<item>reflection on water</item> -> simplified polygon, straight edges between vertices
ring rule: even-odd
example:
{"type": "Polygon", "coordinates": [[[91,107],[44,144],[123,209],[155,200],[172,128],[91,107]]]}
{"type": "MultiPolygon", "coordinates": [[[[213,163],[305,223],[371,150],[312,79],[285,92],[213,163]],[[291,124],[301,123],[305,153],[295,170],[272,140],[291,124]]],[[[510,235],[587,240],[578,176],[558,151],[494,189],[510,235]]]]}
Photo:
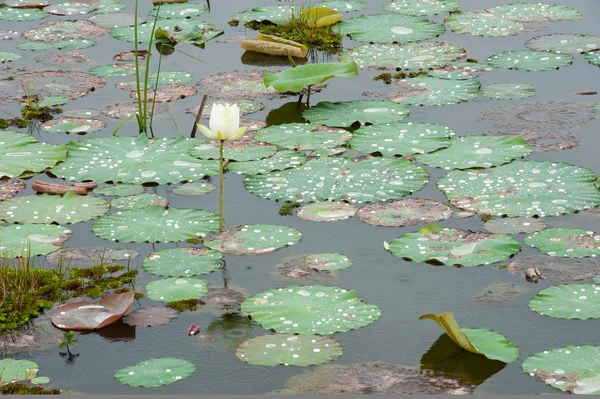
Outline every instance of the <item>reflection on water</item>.
{"type": "Polygon", "coordinates": [[[266,122],[268,126],[274,125],[278,125],[288,123],[297,123],[306,122],[302,115],[302,112],[307,109],[306,104],[296,101],[292,101],[284,104],[278,108],[270,111],[266,118],[266,122]]]}
{"type": "Polygon", "coordinates": [[[136,327],[125,323],[120,318],[119,320],[109,325],[98,330],[90,331],[81,331],[80,334],[83,335],[92,334],[96,334],[102,337],[109,342],[116,342],[123,341],[125,342],[134,340],[136,337],[136,327]]]}
{"type": "Polygon", "coordinates": [[[236,313],[226,313],[214,319],[207,328],[207,334],[210,339],[218,340],[224,342],[225,346],[233,350],[242,342],[250,337],[253,329],[257,325],[246,316],[236,313]]]}

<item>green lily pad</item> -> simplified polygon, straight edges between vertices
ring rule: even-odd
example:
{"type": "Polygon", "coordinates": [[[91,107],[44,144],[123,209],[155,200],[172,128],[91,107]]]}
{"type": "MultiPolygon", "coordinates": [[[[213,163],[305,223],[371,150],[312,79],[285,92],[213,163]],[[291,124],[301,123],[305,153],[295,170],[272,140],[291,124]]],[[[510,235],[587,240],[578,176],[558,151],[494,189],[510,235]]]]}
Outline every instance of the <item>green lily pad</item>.
{"type": "Polygon", "coordinates": [[[25,42],[16,46],[17,49],[25,51],[42,51],[46,50],[54,48],[53,47],[53,46],[49,44],[40,42],[25,42]]]}
{"type": "Polygon", "coordinates": [[[141,194],[139,195],[127,196],[120,198],[115,199],[111,201],[110,206],[114,208],[125,209],[139,209],[146,208],[153,205],[155,201],[161,202],[165,200],[165,198],[161,196],[154,194],[141,194]]]}
{"type": "MultiPolygon", "coordinates": [[[[244,135],[237,140],[224,141],[223,155],[224,159],[239,161],[252,161],[268,157],[274,154],[277,150],[276,146],[263,143],[254,140],[254,134],[251,132],[244,135]]],[[[219,140],[214,140],[201,143],[194,146],[189,150],[189,154],[195,158],[204,159],[219,159],[219,140]]]]}
{"type": "Polygon", "coordinates": [[[66,104],[70,101],[67,97],[54,95],[47,95],[42,97],[40,101],[38,102],[38,106],[45,107],[51,107],[66,104]]]}
{"type": "Polygon", "coordinates": [[[96,46],[96,41],[89,39],[68,39],[53,43],[53,47],[54,47],[60,50],[73,50],[86,48],[96,46]]]}
{"type": "Polygon", "coordinates": [[[306,366],[326,363],[336,359],[343,353],[343,349],[340,343],[333,339],[316,335],[275,334],[251,338],[241,343],[236,350],[236,356],[241,360],[253,365],[270,366],[284,365],[287,366],[306,366]]]}
{"type": "Polygon", "coordinates": [[[173,193],[180,195],[189,196],[195,196],[204,195],[211,192],[216,189],[216,186],[210,183],[198,182],[189,182],[191,183],[186,183],[176,187],[173,189],[173,193]]]}
{"type": "Polygon", "coordinates": [[[585,59],[588,63],[592,65],[599,66],[600,68],[600,51],[590,51],[585,54],[585,59]]]}
{"type": "Polygon", "coordinates": [[[303,257],[305,266],[306,266],[312,269],[328,271],[334,271],[346,269],[352,265],[352,261],[346,256],[338,253],[321,253],[319,254],[314,254],[303,257]]]}
{"type": "Polygon", "coordinates": [[[345,200],[353,203],[374,202],[403,197],[421,189],[427,183],[428,175],[426,170],[403,158],[376,158],[367,156],[359,158],[327,157],[310,160],[300,167],[267,174],[249,176],[243,181],[247,190],[261,197],[273,200],[303,202],[333,200],[345,200]]]}
{"type": "Polygon", "coordinates": [[[441,168],[448,170],[453,169],[488,168],[501,165],[526,156],[532,152],[532,147],[523,139],[519,137],[471,135],[459,137],[451,140],[450,146],[428,154],[416,155],[416,160],[429,166],[441,168]]]}
{"type": "Polygon", "coordinates": [[[327,222],[345,220],[352,216],[357,212],[358,208],[343,202],[326,201],[324,202],[307,204],[298,209],[297,216],[303,219],[314,221],[327,222]]]}
{"type": "Polygon", "coordinates": [[[15,61],[20,59],[21,57],[19,54],[10,52],[0,52],[0,63],[3,63],[15,61]]]}
{"type": "Polygon", "coordinates": [[[196,180],[208,175],[218,174],[218,161],[207,161],[194,158],[187,154],[191,147],[203,141],[198,139],[187,139],[180,136],[174,139],[166,138],[149,140],[144,134],[134,138],[113,136],[95,138],[77,142],[71,141],[68,146],[69,155],[68,160],[53,170],[53,174],[62,178],[79,181],[88,180],[99,182],[116,182],[141,184],[151,182],[163,184],[180,182],[186,180],[196,180]]]}
{"type": "Polygon", "coordinates": [[[525,42],[525,46],[531,50],[540,51],[552,51],[557,53],[570,54],[574,54],[585,53],[595,49],[600,48],[600,36],[596,36],[579,34],[554,33],[535,37],[525,42]]]}
{"type": "Polygon", "coordinates": [[[496,37],[513,35],[520,32],[525,28],[522,24],[504,17],[504,16],[491,13],[486,10],[476,10],[474,11],[451,15],[445,19],[445,23],[453,32],[478,36],[496,37]]]}
{"type": "Polygon", "coordinates": [[[301,12],[301,8],[297,6],[296,7],[286,4],[279,4],[273,5],[259,7],[234,14],[231,20],[242,22],[240,23],[245,23],[253,21],[268,21],[280,25],[284,24],[290,20],[293,14],[297,15],[301,12]]]}
{"type": "Polygon", "coordinates": [[[0,20],[20,22],[40,20],[49,16],[50,14],[42,10],[35,8],[20,8],[2,7],[0,10],[0,20]]]}
{"type": "Polygon", "coordinates": [[[101,115],[100,111],[95,109],[79,108],[73,109],[64,109],[61,115],[65,117],[76,118],[80,118],[84,119],[93,118],[101,115]]]}
{"type": "Polygon", "coordinates": [[[522,365],[524,371],[530,375],[535,377],[549,385],[562,391],[575,394],[596,394],[600,393],[600,386],[598,383],[598,374],[600,370],[600,364],[597,359],[600,355],[600,346],[581,345],[583,346],[569,346],[562,348],[552,349],[537,353],[525,359],[522,365]]]}
{"type": "Polygon", "coordinates": [[[395,82],[395,87],[391,93],[386,97],[390,100],[404,104],[417,105],[434,106],[439,105],[454,104],[474,99],[479,94],[480,82],[474,79],[456,81],[456,80],[439,79],[427,76],[421,76],[413,78],[399,80],[395,82]]]}
{"type": "Polygon", "coordinates": [[[522,83],[500,83],[496,84],[492,84],[482,87],[482,95],[489,98],[499,100],[507,100],[520,99],[530,97],[535,94],[535,89],[533,85],[522,83]]]}
{"type": "Polygon", "coordinates": [[[360,69],[393,69],[400,68],[404,70],[424,70],[443,67],[451,62],[466,56],[466,50],[459,46],[443,42],[424,42],[420,43],[392,44],[384,43],[366,44],[354,47],[343,51],[339,56],[339,60],[343,62],[353,61],[357,63],[360,69]]]}
{"type": "MultiPolygon", "coordinates": [[[[97,76],[104,78],[131,76],[136,74],[136,70],[135,65],[131,64],[121,63],[123,64],[114,64],[102,65],[91,68],[89,72],[97,76]]],[[[141,64],[139,68],[141,75],[145,68],[144,64],[141,64]]]]}
{"type": "Polygon", "coordinates": [[[50,382],[50,378],[43,376],[41,377],[37,377],[30,380],[31,383],[35,385],[42,385],[47,384],[50,382]]]}
{"type": "Polygon", "coordinates": [[[347,148],[339,147],[336,147],[332,148],[323,148],[318,150],[314,150],[306,154],[310,157],[328,157],[333,156],[340,155],[344,154],[347,150],[347,148]]]}
{"type": "Polygon", "coordinates": [[[35,194],[16,197],[0,202],[0,219],[10,223],[20,223],[49,224],[54,223],[61,224],[82,222],[93,219],[107,212],[110,204],[106,201],[97,197],[79,195],[72,191],[67,191],[63,196],[44,193],[40,195],[35,194]]]}
{"type": "Polygon", "coordinates": [[[240,174],[251,175],[262,174],[297,167],[305,163],[307,158],[304,154],[295,151],[287,150],[282,150],[267,158],[255,161],[239,162],[232,162],[227,164],[226,169],[232,172],[240,174]]]}
{"type": "Polygon", "coordinates": [[[402,43],[415,42],[430,39],[439,36],[445,32],[446,28],[442,25],[432,22],[427,19],[408,15],[385,14],[367,15],[364,14],[359,17],[354,17],[342,22],[338,25],[339,33],[349,35],[353,40],[378,43],[402,43]]]}
{"type": "Polygon", "coordinates": [[[445,126],[434,124],[415,122],[396,122],[362,127],[353,132],[353,136],[349,143],[352,148],[356,150],[367,154],[380,153],[385,156],[423,154],[447,147],[452,143],[450,139],[455,133],[453,130],[445,126]]]}
{"type": "Polygon", "coordinates": [[[220,252],[206,248],[201,248],[187,247],[185,248],[176,248],[160,250],[149,254],[144,260],[143,264],[146,271],[153,274],[164,276],[181,277],[185,277],[210,273],[222,267],[222,256],[220,252]]]}
{"type": "Polygon", "coordinates": [[[279,248],[282,248],[296,244],[300,241],[302,236],[300,232],[290,227],[278,225],[256,224],[239,226],[208,238],[204,241],[204,245],[209,248],[223,253],[239,255],[250,255],[268,253],[274,251],[279,248]]]}
{"type": "Polygon", "coordinates": [[[544,288],[529,302],[529,307],[534,311],[542,315],[556,318],[569,319],[577,319],[584,320],[593,318],[595,319],[600,318],[600,286],[593,284],[563,284],[544,288]]]}
{"type": "Polygon", "coordinates": [[[358,68],[356,62],[348,62],[346,63],[320,63],[303,65],[288,69],[278,73],[264,73],[264,83],[265,87],[272,87],[279,92],[292,92],[297,93],[303,90],[307,86],[315,85],[323,82],[335,77],[348,77],[358,75],[358,68]]]}
{"type": "Polygon", "coordinates": [[[536,3],[524,3],[504,4],[486,9],[487,11],[501,16],[510,20],[522,22],[536,22],[567,21],[581,19],[582,14],[573,8],[556,4],[549,4],[538,2],[536,3]]]}
{"type": "Polygon", "coordinates": [[[182,359],[170,358],[154,358],[140,362],[133,366],[129,366],[118,370],[115,374],[115,378],[124,384],[137,387],[139,386],[147,388],[170,384],[179,380],[184,379],[192,375],[195,370],[194,364],[182,359]]]}
{"type": "Polygon", "coordinates": [[[515,255],[520,249],[520,243],[513,238],[505,235],[492,234],[479,231],[471,231],[456,229],[442,228],[438,225],[432,224],[416,232],[406,233],[390,242],[389,251],[397,257],[412,261],[446,265],[447,266],[474,266],[485,265],[508,259],[515,255]]]}
{"type": "Polygon", "coordinates": [[[432,70],[428,72],[428,76],[429,76],[441,79],[458,80],[462,80],[473,79],[479,76],[483,72],[489,72],[493,70],[493,68],[487,64],[471,62],[464,62],[456,61],[454,62],[450,62],[441,69],[432,70]]]}
{"type": "Polygon", "coordinates": [[[128,242],[171,242],[184,241],[190,238],[202,237],[218,229],[218,216],[206,210],[194,209],[177,209],[171,208],[167,209],[159,205],[152,205],[146,208],[136,208],[115,213],[102,218],[95,222],[92,228],[95,234],[106,240],[128,242]]]}
{"type": "Polygon", "coordinates": [[[410,15],[418,16],[427,15],[435,15],[458,10],[460,8],[460,4],[454,1],[446,0],[400,0],[398,1],[394,0],[394,1],[382,4],[384,10],[410,15]]]}
{"type": "Polygon", "coordinates": [[[40,368],[36,363],[25,359],[17,360],[9,358],[0,359],[0,385],[2,385],[34,379],[40,368]]]}
{"type": "Polygon", "coordinates": [[[384,123],[393,122],[407,117],[409,113],[408,106],[398,104],[390,101],[380,100],[361,100],[357,101],[349,101],[333,103],[331,102],[321,102],[303,112],[303,117],[311,123],[316,123],[328,126],[341,127],[349,127],[357,122],[364,124],[384,123]]]}
{"type": "Polygon", "coordinates": [[[453,171],[441,177],[437,182],[438,189],[445,193],[452,204],[457,207],[482,214],[501,216],[541,217],[568,214],[598,206],[600,202],[600,192],[594,185],[595,173],[589,169],[575,166],[563,162],[559,163],[534,161],[516,161],[493,169],[478,171],[453,171]]]}
{"type": "Polygon", "coordinates": [[[130,184],[117,184],[113,186],[102,186],[95,189],[93,193],[109,196],[130,196],[142,194],[144,191],[144,187],[140,185],[130,184]]]}
{"type": "Polygon", "coordinates": [[[593,232],[585,229],[571,228],[550,228],[530,235],[525,238],[524,243],[539,249],[542,252],[551,256],[580,258],[583,257],[597,257],[600,253],[600,236],[593,232]]]}
{"type": "Polygon", "coordinates": [[[18,177],[26,172],[31,173],[38,173],[54,166],[59,162],[63,161],[67,158],[66,146],[41,143],[31,135],[18,133],[14,131],[0,131],[0,177],[18,177]]]}
{"type": "Polygon", "coordinates": [[[44,7],[44,11],[54,15],[65,16],[74,16],[83,15],[88,13],[94,10],[99,4],[94,5],[94,2],[84,2],[86,1],[78,2],[73,2],[69,1],[64,3],[54,4],[44,7]]]}
{"type": "Polygon", "coordinates": [[[146,22],[146,18],[137,16],[137,20],[134,14],[124,13],[112,13],[108,14],[98,14],[93,16],[88,19],[96,24],[105,28],[113,28],[134,26],[136,23],[141,24],[146,22]]]}
{"type": "Polygon", "coordinates": [[[345,144],[353,136],[347,131],[342,129],[325,127],[317,124],[305,123],[290,123],[288,124],[274,125],[258,130],[254,135],[255,140],[276,145],[283,148],[299,150],[311,150],[335,147],[345,144]]]}
{"type": "Polygon", "coordinates": [[[58,119],[54,119],[43,123],[39,126],[42,130],[55,133],[84,134],[95,132],[101,130],[106,127],[107,123],[105,121],[92,119],[72,118],[62,118],[58,119]]]}
{"type": "MultiPolygon", "coordinates": [[[[180,84],[188,83],[194,81],[193,77],[190,73],[185,71],[181,71],[163,70],[157,76],[157,73],[152,73],[148,75],[148,79],[150,87],[154,88],[158,77],[158,84],[159,86],[163,85],[180,84]]],[[[124,89],[130,91],[135,91],[136,84],[135,80],[117,84],[116,87],[124,89]]],[[[141,84],[144,80],[143,74],[140,78],[141,84]]]]}
{"type": "Polygon", "coordinates": [[[518,217],[516,218],[510,218],[492,219],[485,222],[483,226],[488,232],[499,234],[508,234],[531,233],[542,230],[546,227],[545,222],[539,219],[531,218],[524,218],[518,217]]]}
{"type": "Polygon", "coordinates": [[[208,7],[206,5],[187,2],[181,3],[161,4],[160,6],[156,6],[150,11],[148,15],[154,17],[158,14],[160,18],[168,19],[173,18],[196,18],[208,11],[208,7]]]}
{"type": "Polygon", "coordinates": [[[489,65],[499,68],[512,69],[531,71],[546,71],[559,69],[567,66],[573,63],[574,58],[570,55],[566,54],[555,54],[541,51],[519,50],[507,51],[489,57],[486,61],[489,65]]]}
{"type": "Polygon", "coordinates": [[[360,0],[322,0],[311,5],[312,8],[326,7],[333,10],[337,12],[352,12],[362,10],[367,7],[367,2],[360,0]]]}
{"type": "Polygon", "coordinates": [[[126,9],[126,5],[116,0],[100,0],[100,4],[97,9],[91,12],[97,14],[104,14],[115,13],[126,9]]]}
{"type": "MultiPolygon", "coordinates": [[[[198,29],[204,29],[215,28],[214,24],[209,22],[196,19],[177,18],[169,19],[160,18],[156,22],[156,28],[161,28],[166,31],[171,31],[175,32],[174,38],[177,42],[183,37],[198,29]],[[174,29],[177,25],[178,29],[174,29]]],[[[130,42],[135,42],[135,27],[126,27],[112,28],[109,32],[115,39],[130,42]]],[[[154,23],[153,19],[137,26],[138,32],[138,43],[149,43],[152,34],[154,23]]]]}
{"type": "Polygon", "coordinates": [[[402,200],[393,200],[385,202],[381,202],[367,205],[359,209],[356,215],[360,220],[366,223],[378,226],[387,226],[396,227],[411,226],[426,223],[433,223],[438,221],[447,219],[453,216],[453,210],[445,204],[433,200],[423,199],[414,199],[410,198],[402,200]]]}
{"type": "Polygon", "coordinates": [[[153,281],[147,284],[146,289],[148,297],[153,300],[168,302],[192,299],[198,299],[205,295],[208,291],[207,284],[204,280],[185,278],[181,278],[175,277],[153,281]]]}
{"type": "Polygon", "coordinates": [[[267,329],[272,329],[281,333],[310,334],[317,334],[324,335],[348,331],[368,325],[378,319],[381,314],[380,308],[374,305],[366,304],[358,298],[355,291],[334,287],[316,285],[312,286],[293,286],[265,291],[245,300],[241,307],[242,312],[267,329]]]}
{"type": "Polygon", "coordinates": [[[35,256],[48,254],[57,250],[62,246],[65,241],[71,237],[71,230],[55,225],[26,224],[24,225],[18,225],[0,226],[0,257],[11,258],[25,256],[35,256]]]}

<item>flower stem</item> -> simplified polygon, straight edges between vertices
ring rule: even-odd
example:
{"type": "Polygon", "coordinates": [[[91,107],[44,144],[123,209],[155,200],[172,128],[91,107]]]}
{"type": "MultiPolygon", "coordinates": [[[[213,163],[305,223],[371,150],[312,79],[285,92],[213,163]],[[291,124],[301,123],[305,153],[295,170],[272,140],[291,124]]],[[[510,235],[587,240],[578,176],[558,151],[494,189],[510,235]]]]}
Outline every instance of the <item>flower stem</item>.
{"type": "Polygon", "coordinates": [[[223,172],[224,174],[223,167],[223,154],[224,140],[220,140],[219,155],[220,178],[220,185],[219,183],[220,193],[219,211],[220,217],[220,221],[219,232],[223,232],[223,172]]]}

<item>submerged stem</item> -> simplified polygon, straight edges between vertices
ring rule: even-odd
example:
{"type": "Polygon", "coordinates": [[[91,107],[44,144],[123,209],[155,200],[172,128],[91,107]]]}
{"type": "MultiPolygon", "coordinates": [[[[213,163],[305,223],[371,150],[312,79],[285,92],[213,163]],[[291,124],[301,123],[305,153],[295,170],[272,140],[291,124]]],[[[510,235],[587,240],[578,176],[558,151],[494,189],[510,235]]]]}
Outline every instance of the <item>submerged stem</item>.
{"type": "Polygon", "coordinates": [[[219,232],[223,232],[223,154],[224,140],[219,140],[220,144],[219,149],[219,155],[220,177],[220,185],[219,183],[220,192],[219,209],[220,221],[219,232]]]}
{"type": "Polygon", "coordinates": [[[307,99],[306,103],[307,107],[310,107],[309,102],[310,102],[310,98],[311,88],[312,85],[310,85],[308,86],[307,95],[307,99]]]}

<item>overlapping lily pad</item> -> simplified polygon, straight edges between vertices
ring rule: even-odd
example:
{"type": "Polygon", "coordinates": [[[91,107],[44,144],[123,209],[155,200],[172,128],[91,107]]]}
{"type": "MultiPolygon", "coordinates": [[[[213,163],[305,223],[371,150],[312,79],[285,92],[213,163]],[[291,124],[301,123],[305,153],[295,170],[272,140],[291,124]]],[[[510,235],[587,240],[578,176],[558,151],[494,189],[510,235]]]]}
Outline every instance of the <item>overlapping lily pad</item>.
{"type": "Polygon", "coordinates": [[[132,184],[122,184],[121,183],[111,186],[107,186],[109,185],[99,187],[94,190],[94,193],[109,196],[129,196],[142,194],[144,191],[144,187],[140,185],[132,184]]]}
{"type": "Polygon", "coordinates": [[[54,119],[43,123],[39,126],[43,130],[55,133],[60,133],[79,134],[81,135],[98,131],[106,127],[107,123],[105,121],[92,119],[72,118],[61,118],[59,119],[54,119]]]}
{"type": "Polygon", "coordinates": [[[438,221],[447,219],[453,216],[453,210],[445,204],[433,200],[425,199],[403,199],[369,204],[359,209],[356,215],[360,220],[366,223],[378,226],[386,226],[397,227],[417,225],[423,223],[433,223],[438,221]]]}
{"type": "Polygon", "coordinates": [[[53,170],[53,174],[68,180],[92,180],[98,182],[116,182],[140,184],[150,182],[163,184],[172,183],[188,180],[196,180],[208,175],[218,174],[218,161],[207,161],[194,158],[187,154],[190,148],[201,143],[200,139],[187,139],[180,136],[174,139],[166,138],[149,140],[144,134],[134,138],[128,137],[104,137],[85,140],[78,142],[71,141],[68,146],[69,156],[68,160],[53,170]]]}
{"type": "Polygon", "coordinates": [[[87,66],[91,61],[89,56],[81,52],[71,51],[58,51],[51,53],[44,53],[34,57],[34,61],[53,67],[65,68],[68,67],[75,68],[87,66]]]}
{"type": "Polygon", "coordinates": [[[415,122],[396,122],[362,127],[354,132],[349,144],[353,149],[367,154],[380,153],[385,156],[423,154],[447,147],[452,143],[450,139],[455,133],[453,130],[445,126],[434,124],[415,122]]]}
{"type": "Polygon", "coordinates": [[[72,21],[64,20],[54,20],[42,24],[37,27],[22,33],[23,37],[29,40],[47,43],[55,43],[67,40],[89,39],[93,39],[108,33],[108,30],[91,22],[83,20],[72,21]]]}
{"type": "Polygon", "coordinates": [[[345,200],[353,203],[376,202],[406,196],[420,189],[427,183],[428,175],[426,170],[403,158],[384,158],[364,157],[358,158],[336,157],[325,157],[308,161],[303,165],[293,169],[261,175],[248,176],[244,182],[247,190],[259,196],[273,200],[303,202],[331,200],[345,200]]]}
{"type": "Polygon", "coordinates": [[[310,203],[302,206],[297,212],[297,216],[303,219],[325,222],[344,220],[354,215],[358,209],[351,205],[344,202],[324,201],[326,202],[310,203]]]}
{"type": "MultiPolygon", "coordinates": [[[[253,133],[247,133],[237,140],[231,141],[226,141],[224,144],[223,155],[224,159],[228,159],[238,161],[251,161],[269,157],[277,151],[277,147],[273,145],[269,145],[261,142],[255,141],[253,133]]],[[[189,153],[193,157],[201,159],[219,159],[219,140],[205,141],[190,148],[189,153]]]]}
{"type": "Polygon", "coordinates": [[[9,358],[4,358],[0,360],[0,386],[7,384],[30,380],[35,377],[40,368],[37,364],[29,360],[23,359],[18,360],[9,358]]]}
{"type": "Polygon", "coordinates": [[[561,5],[536,2],[538,3],[523,3],[503,4],[493,7],[487,9],[487,11],[503,17],[510,20],[524,22],[539,22],[562,21],[568,21],[580,19],[582,15],[580,12],[573,8],[561,5]]]}
{"type": "MultiPolygon", "coordinates": [[[[119,64],[114,64],[102,65],[91,68],[89,72],[97,76],[104,78],[131,76],[136,74],[136,69],[134,64],[121,63],[119,64]]],[[[142,63],[139,68],[141,74],[143,70],[146,67],[142,63]]]]}
{"type": "Polygon", "coordinates": [[[173,193],[180,195],[189,196],[195,196],[204,195],[215,190],[216,186],[211,183],[205,182],[189,182],[176,187],[173,189],[173,193]]]}
{"type": "Polygon", "coordinates": [[[363,15],[349,19],[340,23],[338,27],[340,33],[349,35],[353,40],[380,43],[400,43],[415,42],[433,38],[445,33],[445,26],[431,22],[427,19],[408,15],[382,14],[375,15],[363,15]]]}
{"type": "Polygon", "coordinates": [[[586,229],[570,228],[550,228],[530,235],[525,238],[524,243],[537,248],[542,252],[551,256],[564,257],[573,257],[577,258],[590,256],[595,257],[600,254],[600,235],[586,229]]]}
{"type": "Polygon", "coordinates": [[[113,323],[121,318],[129,309],[132,306],[135,299],[135,293],[131,292],[125,292],[123,293],[110,295],[101,299],[96,302],[76,302],[64,304],[57,307],[52,314],[52,323],[58,328],[64,330],[94,330],[99,329],[113,323]]]}
{"type": "Polygon", "coordinates": [[[481,36],[496,37],[513,35],[523,31],[525,27],[521,23],[509,19],[497,14],[492,13],[486,10],[475,10],[473,11],[456,14],[450,16],[445,19],[445,23],[453,32],[481,36]]]}
{"type": "MultiPolygon", "coordinates": [[[[156,26],[166,31],[170,31],[174,32],[174,38],[177,42],[181,40],[186,36],[198,29],[215,29],[214,24],[206,21],[196,19],[176,18],[170,19],[160,18],[156,20],[156,26]]],[[[109,32],[115,39],[130,42],[135,42],[135,29],[132,25],[126,27],[112,28],[109,32]]],[[[139,43],[149,43],[152,34],[154,23],[154,18],[143,24],[138,25],[137,39],[139,43]]]]}
{"type": "Polygon", "coordinates": [[[138,327],[154,327],[166,324],[168,323],[180,314],[177,310],[165,307],[143,307],[128,314],[123,317],[123,322],[130,325],[138,327]]]}
{"type": "Polygon", "coordinates": [[[330,338],[316,335],[275,334],[277,335],[268,335],[252,338],[241,343],[236,350],[236,356],[241,360],[254,365],[271,366],[283,365],[302,366],[306,366],[326,363],[336,359],[344,352],[340,343],[330,338]]]}
{"type": "Polygon", "coordinates": [[[133,14],[125,13],[109,13],[105,14],[98,14],[93,16],[88,19],[98,25],[107,28],[112,28],[125,27],[132,26],[136,24],[141,24],[146,22],[146,18],[137,16],[137,20],[133,14]]]}
{"type": "Polygon", "coordinates": [[[281,333],[312,334],[324,335],[347,331],[365,326],[377,320],[381,314],[380,308],[374,305],[367,304],[358,298],[355,291],[334,287],[315,285],[313,286],[291,286],[266,291],[247,299],[241,306],[242,311],[265,328],[274,330],[281,333]]]}
{"type": "Polygon", "coordinates": [[[31,135],[18,133],[14,131],[0,131],[0,177],[18,177],[27,172],[40,172],[52,167],[58,163],[65,160],[67,156],[66,150],[66,146],[41,143],[31,135]]]}
{"type": "Polygon", "coordinates": [[[477,77],[483,72],[489,72],[493,70],[493,68],[487,64],[474,62],[469,62],[454,61],[450,62],[442,68],[429,71],[427,76],[429,76],[441,79],[460,80],[473,79],[477,77]]]}
{"type": "Polygon", "coordinates": [[[152,205],[146,208],[136,208],[111,214],[95,222],[92,229],[98,236],[111,241],[134,242],[171,242],[184,241],[188,239],[201,237],[218,229],[218,216],[206,210],[194,209],[184,209],[166,208],[159,205],[152,205]]]}
{"type": "Polygon", "coordinates": [[[95,46],[96,41],[89,39],[66,39],[53,43],[53,47],[54,47],[60,50],[69,50],[82,49],[90,47],[95,46]]]}
{"type": "Polygon", "coordinates": [[[589,62],[588,63],[592,65],[599,66],[600,68],[600,51],[590,51],[585,54],[585,60],[589,62]]]}
{"type": "Polygon", "coordinates": [[[221,252],[206,248],[201,248],[187,247],[185,248],[176,248],[160,250],[152,253],[144,259],[144,269],[150,273],[163,276],[180,277],[185,277],[210,273],[222,267],[222,257],[221,252]]]}
{"type": "Polygon", "coordinates": [[[565,319],[577,319],[584,320],[594,318],[600,318],[600,287],[594,284],[561,284],[543,289],[529,302],[529,306],[533,311],[546,316],[565,319]]]}
{"type": "Polygon", "coordinates": [[[147,296],[151,299],[159,301],[168,302],[193,299],[199,299],[207,293],[207,283],[203,280],[187,278],[171,278],[156,280],[149,283],[146,285],[147,296]]]}
{"type": "Polygon", "coordinates": [[[403,119],[408,116],[409,112],[408,106],[398,104],[390,101],[374,100],[360,100],[358,101],[349,101],[333,103],[331,102],[321,102],[303,112],[302,116],[310,122],[328,126],[341,127],[348,127],[358,122],[362,124],[387,123],[403,119]]]}
{"type": "Polygon", "coordinates": [[[460,208],[483,214],[531,217],[536,215],[541,217],[568,214],[598,206],[600,202],[600,193],[594,185],[595,175],[590,169],[574,166],[563,162],[559,163],[534,161],[516,161],[493,169],[478,171],[453,171],[440,178],[436,186],[444,192],[452,204],[460,208]]]}
{"type": "Polygon", "coordinates": [[[305,163],[307,158],[304,154],[295,151],[287,150],[282,150],[267,158],[255,161],[237,162],[228,163],[226,169],[235,173],[249,175],[262,174],[297,167],[305,163]]]}
{"type": "Polygon", "coordinates": [[[574,58],[570,55],[566,54],[555,54],[543,51],[517,50],[512,50],[493,55],[485,61],[490,65],[499,68],[523,70],[528,71],[546,71],[559,69],[567,66],[573,63],[574,58]]]}
{"type": "Polygon", "coordinates": [[[394,0],[394,1],[383,4],[383,9],[389,11],[397,12],[397,13],[417,16],[428,15],[435,15],[455,11],[460,8],[460,4],[454,1],[448,0],[394,0]]]}
{"type": "Polygon", "coordinates": [[[114,208],[125,209],[137,209],[146,208],[158,202],[159,203],[165,200],[165,198],[161,196],[154,194],[146,193],[144,194],[127,196],[115,199],[111,201],[110,206],[114,208]]]}
{"type": "Polygon", "coordinates": [[[264,83],[265,87],[273,87],[277,92],[284,93],[288,92],[299,93],[306,89],[324,82],[335,77],[349,77],[359,75],[357,64],[354,62],[336,63],[327,63],[307,64],[287,69],[277,73],[264,72],[264,83]]]}
{"type": "Polygon", "coordinates": [[[526,42],[524,46],[536,51],[552,51],[557,53],[572,54],[584,53],[595,49],[600,48],[600,36],[577,34],[555,33],[556,34],[551,34],[534,37],[526,42]]]}
{"type": "Polygon", "coordinates": [[[280,248],[282,248],[296,244],[300,241],[302,236],[300,232],[290,227],[278,225],[258,224],[247,225],[239,226],[207,238],[204,242],[204,245],[209,248],[223,253],[239,255],[250,255],[268,253],[280,248]]]}
{"type": "Polygon", "coordinates": [[[69,1],[63,3],[53,4],[46,6],[43,10],[53,15],[68,16],[84,15],[96,9],[99,5],[99,1],[81,0],[73,2],[69,1]]]}
{"type": "Polygon", "coordinates": [[[100,0],[100,4],[97,9],[91,13],[98,14],[104,14],[115,13],[126,9],[126,5],[118,1],[114,0],[100,0]]]}
{"type": "Polygon", "coordinates": [[[293,12],[299,14],[301,11],[300,7],[286,4],[279,4],[273,5],[259,7],[249,10],[237,13],[231,18],[234,20],[243,23],[254,21],[268,21],[277,24],[285,24],[292,16],[293,12]]]}
{"type": "Polygon", "coordinates": [[[546,227],[546,225],[543,220],[532,218],[522,218],[510,218],[492,219],[485,222],[483,226],[488,232],[499,234],[508,234],[531,233],[542,230],[546,227]]]}
{"type": "Polygon", "coordinates": [[[533,85],[525,83],[500,83],[496,84],[492,84],[482,87],[482,95],[489,98],[499,100],[507,100],[520,99],[530,97],[535,94],[535,89],[533,85]]]}
{"type": "Polygon", "coordinates": [[[154,358],[140,362],[133,366],[129,366],[118,370],[115,374],[115,378],[124,384],[136,387],[155,387],[170,384],[190,376],[195,370],[194,364],[183,359],[169,358],[154,358]]]}
{"type": "Polygon", "coordinates": [[[156,6],[150,11],[149,16],[155,17],[158,13],[161,18],[195,18],[205,13],[208,9],[207,5],[191,2],[185,2],[181,3],[161,4],[160,6],[156,6]]]}
{"type": "Polygon", "coordinates": [[[288,123],[290,124],[274,125],[258,130],[254,135],[255,140],[272,144],[288,149],[303,150],[310,150],[335,147],[345,144],[352,136],[349,132],[343,129],[335,128],[330,128],[314,123],[288,123]]]}
{"type": "Polygon", "coordinates": [[[0,20],[20,22],[40,20],[49,16],[48,12],[35,8],[22,8],[2,7],[0,10],[0,20]]]}
{"type": "Polygon", "coordinates": [[[444,228],[434,224],[426,227],[417,232],[407,233],[391,241],[389,248],[390,252],[397,257],[412,261],[453,266],[476,266],[489,264],[510,258],[520,250],[520,244],[514,238],[504,235],[492,234],[479,231],[472,231],[444,228]]]}
{"type": "Polygon", "coordinates": [[[47,254],[58,250],[63,244],[67,240],[71,237],[71,230],[60,226],[54,225],[27,224],[23,225],[18,225],[0,226],[0,257],[9,258],[19,257],[25,255],[34,256],[47,254]]]}
{"type": "Polygon", "coordinates": [[[477,97],[480,86],[480,82],[474,79],[464,80],[454,80],[440,79],[427,76],[422,76],[413,78],[398,80],[392,92],[386,97],[390,100],[404,104],[432,106],[440,105],[453,104],[471,100],[477,97]]]}

